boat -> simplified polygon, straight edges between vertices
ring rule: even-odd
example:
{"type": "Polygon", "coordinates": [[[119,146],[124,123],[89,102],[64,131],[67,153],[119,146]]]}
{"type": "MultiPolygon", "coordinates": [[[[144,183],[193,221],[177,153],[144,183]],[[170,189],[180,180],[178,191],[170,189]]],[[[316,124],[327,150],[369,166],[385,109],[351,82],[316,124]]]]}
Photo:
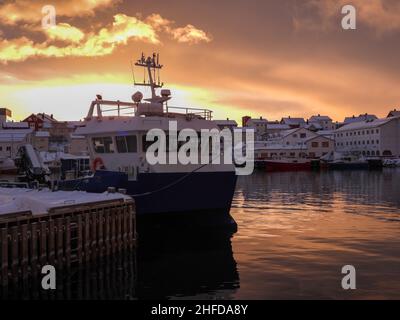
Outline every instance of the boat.
{"type": "Polygon", "coordinates": [[[310,159],[302,158],[280,158],[278,159],[265,159],[264,162],[264,166],[267,171],[300,171],[311,170],[312,168],[311,161],[310,159]]]}
{"type": "MultiPolygon", "coordinates": [[[[79,179],[59,181],[59,189],[76,189],[96,193],[102,193],[111,187],[122,190],[135,199],[138,219],[166,219],[172,221],[175,216],[181,221],[186,218],[189,223],[200,224],[209,218],[216,225],[223,223],[235,224],[229,213],[237,179],[234,164],[216,164],[212,163],[204,165],[194,164],[149,164],[146,158],[146,153],[149,143],[146,139],[147,133],[154,128],[168,131],[170,121],[175,121],[178,130],[193,129],[198,133],[203,129],[218,129],[212,118],[212,110],[169,106],[168,102],[171,98],[170,90],[162,89],[159,96],[156,91],[164,86],[162,82],[156,80],[156,75],[163,66],[159,64],[159,56],[154,54],[146,59],[144,54],[134,65],[147,69],[148,81],[134,84],[151,88],[151,97],[143,100],[142,92],[136,92],[132,97],[133,102],[128,102],[104,100],[101,95],[97,95],[96,100],[92,101],[84,126],[77,129],[77,134],[85,136],[88,141],[93,176],[79,179]]],[[[175,151],[168,150],[170,156],[175,151]]]]}
{"type": "Polygon", "coordinates": [[[324,168],[334,170],[357,170],[374,169],[378,169],[382,168],[383,163],[380,158],[365,158],[364,156],[357,154],[352,154],[333,152],[321,158],[321,167],[324,168]]]}

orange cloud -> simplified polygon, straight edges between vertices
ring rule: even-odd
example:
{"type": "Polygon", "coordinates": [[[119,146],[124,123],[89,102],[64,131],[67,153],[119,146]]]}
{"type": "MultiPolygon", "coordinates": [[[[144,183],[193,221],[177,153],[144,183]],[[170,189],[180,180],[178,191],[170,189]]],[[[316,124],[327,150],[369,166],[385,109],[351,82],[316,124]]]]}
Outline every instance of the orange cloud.
{"type": "Polygon", "coordinates": [[[180,43],[196,44],[200,42],[212,42],[212,37],[202,30],[197,28],[190,24],[183,27],[174,28],[173,25],[175,22],[164,18],[158,14],[152,14],[145,20],[150,24],[157,30],[162,30],[171,36],[175,40],[180,43]]]}
{"type": "Polygon", "coordinates": [[[43,18],[41,11],[44,6],[48,5],[52,5],[56,8],[57,16],[68,17],[80,17],[93,15],[96,10],[106,8],[120,2],[120,0],[72,0],[68,1],[62,0],[54,0],[50,1],[44,0],[37,0],[33,1],[29,0],[14,0],[0,5],[0,21],[5,24],[13,25],[19,22],[39,22],[43,18]]]}
{"type": "Polygon", "coordinates": [[[93,32],[86,34],[80,29],[65,23],[61,23],[49,29],[35,29],[46,34],[47,40],[41,43],[36,43],[30,39],[23,37],[12,39],[0,39],[0,62],[5,63],[11,61],[23,61],[32,57],[50,57],[83,56],[87,57],[94,56],[102,56],[111,54],[119,45],[125,44],[132,39],[139,40],[155,44],[160,44],[159,31],[162,30],[171,35],[177,41],[181,43],[197,43],[201,41],[209,42],[211,40],[204,31],[198,29],[191,25],[181,28],[175,29],[169,26],[174,23],[157,15],[151,15],[147,21],[142,21],[135,17],[131,17],[124,14],[118,14],[114,16],[114,21],[111,26],[100,29],[97,33],[93,32]],[[56,40],[61,40],[68,43],[63,47],[52,44],[56,40]]]}

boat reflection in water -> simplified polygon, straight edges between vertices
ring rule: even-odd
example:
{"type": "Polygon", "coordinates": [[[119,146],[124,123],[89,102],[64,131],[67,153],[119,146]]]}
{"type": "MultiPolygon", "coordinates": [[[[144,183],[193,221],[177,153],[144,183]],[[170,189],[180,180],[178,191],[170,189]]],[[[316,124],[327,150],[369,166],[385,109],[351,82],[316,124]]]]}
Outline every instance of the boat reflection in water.
{"type": "Polygon", "coordinates": [[[232,299],[235,292],[239,287],[239,276],[232,250],[231,239],[233,232],[217,230],[205,232],[192,230],[185,233],[175,234],[176,230],[159,233],[159,237],[140,238],[141,243],[138,249],[138,297],[142,299],[171,298],[222,299],[232,299]]]}
{"type": "Polygon", "coordinates": [[[188,232],[184,235],[178,230],[171,229],[167,230],[159,229],[157,235],[141,236],[137,252],[127,252],[121,255],[111,257],[83,269],[57,270],[56,274],[57,283],[56,290],[43,290],[41,286],[41,278],[21,280],[18,284],[11,284],[7,287],[0,287],[0,301],[9,299],[16,300],[22,299],[43,300],[105,300],[150,299],[163,299],[185,297],[217,298],[220,291],[224,299],[229,298],[239,286],[239,278],[232,252],[231,239],[233,232],[209,231],[188,232]]]}

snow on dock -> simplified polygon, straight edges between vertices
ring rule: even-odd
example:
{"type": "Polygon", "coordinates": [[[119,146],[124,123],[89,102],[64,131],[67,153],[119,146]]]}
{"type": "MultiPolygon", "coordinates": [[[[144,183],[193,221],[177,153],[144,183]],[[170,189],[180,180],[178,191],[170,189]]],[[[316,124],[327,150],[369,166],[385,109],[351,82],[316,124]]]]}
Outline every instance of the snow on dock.
{"type": "Polygon", "coordinates": [[[75,205],[95,203],[114,200],[131,200],[131,198],[125,195],[116,193],[110,193],[96,194],[78,191],[62,191],[52,192],[48,189],[40,190],[35,190],[23,188],[0,188],[0,215],[22,212],[30,212],[34,215],[43,214],[54,208],[61,208],[75,205]]]}

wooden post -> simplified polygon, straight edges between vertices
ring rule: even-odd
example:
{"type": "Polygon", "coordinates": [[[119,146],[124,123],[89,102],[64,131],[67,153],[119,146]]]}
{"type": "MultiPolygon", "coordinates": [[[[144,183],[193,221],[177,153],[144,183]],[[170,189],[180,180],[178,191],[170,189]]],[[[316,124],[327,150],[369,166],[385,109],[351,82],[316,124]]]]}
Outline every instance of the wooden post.
{"type": "Polygon", "coordinates": [[[43,266],[44,265],[45,265],[47,258],[47,244],[46,239],[47,241],[46,233],[47,225],[46,221],[41,221],[40,224],[40,233],[39,237],[40,253],[40,263],[42,268],[43,266]]]}
{"type": "Polygon", "coordinates": [[[7,285],[8,281],[8,234],[7,229],[3,228],[0,231],[1,246],[0,251],[1,249],[1,262],[0,260],[1,266],[1,275],[2,285],[7,285]]]}
{"type": "Polygon", "coordinates": [[[102,208],[99,212],[97,222],[98,220],[98,253],[100,258],[102,258],[103,257],[104,249],[103,230],[104,228],[104,208],[102,208]]]}
{"type": "Polygon", "coordinates": [[[111,251],[111,245],[110,232],[111,228],[110,223],[111,222],[110,217],[110,211],[107,207],[105,214],[105,252],[106,256],[109,256],[111,251]]]}
{"type": "Polygon", "coordinates": [[[66,268],[70,268],[71,260],[71,219],[70,217],[66,217],[65,220],[65,244],[64,242],[65,248],[65,260],[66,268]]]}
{"type": "Polygon", "coordinates": [[[54,220],[50,220],[49,222],[48,220],[48,260],[49,264],[54,265],[55,259],[55,224],[54,220]]]}
{"type": "Polygon", "coordinates": [[[18,226],[15,226],[11,228],[11,252],[12,264],[11,269],[13,278],[17,278],[18,274],[19,260],[18,244],[19,238],[18,230],[18,226]]]}
{"type": "Polygon", "coordinates": [[[90,240],[90,213],[86,211],[85,215],[84,234],[84,247],[85,261],[87,264],[90,260],[90,246],[89,248],[90,240]]]}
{"type": "Polygon", "coordinates": [[[34,274],[36,271],[38,260],[38,248],[37,244],[38,238],[38,223],[35,222],[31,224],[31,239],[30,243],[31,259],[30,263],[34,274]]]}
{"type": "Polygon", "coordinates": [[[79,214],[77,216],[77,256],[78,264],[81,265],[82,263],[82,242],[83,238],[82,235],[83,231],[82,216],[83,215],[79,214]]]}
{"type": "Polygon", "coordinates": [[[28,224],[23,224],[21,227],[21,255],[22,253],[21,260],[21,266],[22,278],[27,278],[28,276],[28,262],[29,264],[28,257],[28,224]]]}
{"type": "Polygon", "coordinates": [[[96,261],[97,255],[97,212],[91,215],[91,238],[90,245],[91,249],[92,261],[96,261]]]}
{"type": "Polygon", "coordinates": [[[57,238],[56,249],[57,262],[59,269],[62,269],[63,263],[64,258],[63,260],[64,252],[63,253],[64,246],[64,237],[63,218],[58,218],[56,221],[57,238]]]}

